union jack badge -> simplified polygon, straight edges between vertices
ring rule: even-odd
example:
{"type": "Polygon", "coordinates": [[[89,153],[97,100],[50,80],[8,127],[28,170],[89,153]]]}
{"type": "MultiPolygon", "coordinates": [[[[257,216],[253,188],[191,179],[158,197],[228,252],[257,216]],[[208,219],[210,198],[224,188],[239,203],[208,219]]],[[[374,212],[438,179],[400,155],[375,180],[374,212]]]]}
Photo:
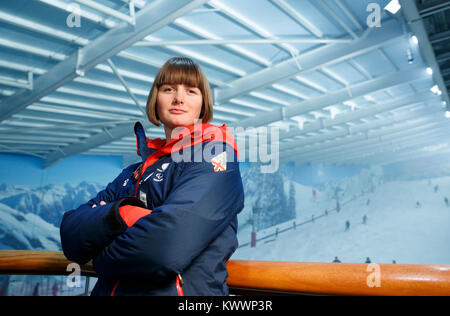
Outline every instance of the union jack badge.
{"type": "Polygon", "coordinates": [[[226,152],[222,152],[222,153],[216,156],[211,159],[211,163],[213,164],[214,168],[214,172],[225,171],[226,171],[227,161],[227,159],[226,152]]]}

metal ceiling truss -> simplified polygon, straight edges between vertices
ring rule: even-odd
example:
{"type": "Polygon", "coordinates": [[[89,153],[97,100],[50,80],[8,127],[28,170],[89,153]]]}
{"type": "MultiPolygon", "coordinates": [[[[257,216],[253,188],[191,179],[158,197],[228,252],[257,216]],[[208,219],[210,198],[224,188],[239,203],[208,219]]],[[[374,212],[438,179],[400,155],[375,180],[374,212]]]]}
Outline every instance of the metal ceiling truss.
{"type": "MultiPolygon", "coordinates": [[[[433,77],[442,93],[443,100],[446,104],[448,109],[450,110],[450,100],[446,85],[443,79],[439,65],[429,39],[421,16],[417,8],[415,1],[399,0],[402,6],[404,15],[412,31],[418,39],[420,45],[420,49],[425,60],[429,66],[433,71],[433,77]]],[[[438,1],[426,7],[429,11],[426,12],[437,12],[435,8],[448,8],[449,6],[448,1],[438,1]]]]}
{"type": "Polygon", "coordinates": [[[117,54],[122,50],[168,24],[178,17],[198,6],[202,5],[207,0],[197,0],[193,1],[183,0],[171,0],[166,2],[156,1],[145,7],[136,14],[136,23],[134,27],[131,27],[127,24],[120,24],[115,28],[111,29],[84,47],[80,48],[77,52],[55,66],[37,79],[35,81],[33,91],[21,90],[17,93],[7,98],[0,103],[0,122],[21,111],[29,105],[86,72],[108,58],[117,54]]]}
{"type": "Polygon", "coordinates": [[[434,138],[442,143],[448,142],[446,134],[441,132],[431,133],[420,142],[416,142],[412,141],[409,143],[402,143],[398,144],[397,152],[389,155],[389,149],[384,150],[386,151],[373,153],[371,157],[369,157],[370,154],[363,158],[359,157],[358,159],[350,160],[349,163],[358,163],[356,162],[367,164],[378,164],[387,165],[395,163],[405,161],[413,159],[411,158],[418,159],[429,158],[441,153],[448,153],[448,151],[439,151],[435,152],[431,151],[426,151],[423,149],[430,145],[430,138],[434,138]]]}
{"type": "Polygon", "coordinates": [[[347,45],[327,45],[282,62],[229,83],[229,87],[216,88],[214,92],[216,104],[220,104],[231,99],[250,92],[293,77],[300,75],[305,72],[319,69],[343,60],[346,60],[382,46],[394,40],[404,37],[405,35],[399,26],[399,23],[393,20],[385,26],[387,31],[373,31],[365,38],[353,42],[347,45]],[[302,69],[297,69],[299,64],[302,69]]]}
{"type": "MultiPolygon", "coordinates": [[[[401,0],[404,15],[411,29],[411,34],[405,29],[401,18],[386,19],[382,28],[365,28],[343,0],[319,1],[314,4],[341,28],[343,35],[336,37],[327,36],[316,23],[285,0],[269,0],[275,7],[306,30],[312,36],[274,36],[268,27],[259,26],[223,1],[188,1],[184,0],[154,1],[147,5],[145,0],[122,0],[123,6],[118,10],[91,0],[76,0],[81,4],[101,13],[97,15],[91,11],[82,11],[83,17],[106,28],[106,32],[93,40],[77,36],[1,11],[0,20],[79,46],[77,53],[67,56],[61,53],[0,39],[0,45],[48,58],[57,64],[49,70],[18,63],[0,62],[0,67],[27,74],[27,80],[0,76],[0,84],[12,88],[0,90],[5,97],[0,102],[0,152],[19,152],[44,158],[46,168],[69,156],[82,153],[128,155],[127,161],[133,161],[135,146],[132,135],[134,122],[145,118],[144,102],[149,90],[137,87],[133,82],[139,81],[146,85],[154,80],[150,76],[138,74],[115,65],[122,61],[131,61],[156,68],[161,66],[162,61],[152,56],[139,55],[127,47],[154,47],[170,54],[174,53],[190,56],[207,66],[236,79],[228,80],[209,78],[213,88],[215,104],[215,119],[233,127],[247,128],[273,125],[286,126],[287,130],[281,129],[279,146],[281,162],[306,162],[373,163],[384,154],[389,153],[390,160],[408,156],[392,154],[392,146],[419,154],[423,145],[433,137],[432,144],[442,141],[442,128],[448,126],[444,120],[438,119],[442,100],[449,104],[447,90],[438,63],[447,61],[445,54],[435,57],[421,18],[447,9],[447,3],[435,1],[418,8],[407,0],[401,0]],[[432,78],[423,66],[398,67],[386,53],[385,48],[396,42],[408,41],[413,33],[418,37],[421,51],[426,63],[433,69],[432,78]],[[256,37],[227,38],[197,26],[185,19],[185,15],[205,12],[219,15],[241,28],[247,30],[256,37]],[[376,76],[359,63],[356,58],[372,52],[378,53],[396,71],[376,76]],[[196,48],[201,45],[211,46],[254,64],[256,71],[247,73],[240,67],[209,55],[196,48]],[[263,55],[248,49],[249,45],[270,45],[290,57],[275,63],[263,55]],[[367,80],[352,84],[331,67],[344,62],[351,66],[367,80]],[[173,29],[189,34],[192,39],[167,41],[152,34],[168,25],[173,29]],[[357,100],[384,91],[392,100],[360,106],[357,100]],[[117,79],[117,84],[93,78],[84,74],[92,68],[117,79]],[[337,90],[310,79],[307,75],[315,72],[339,86],[337,90]],[[288,86],[289,82],[303,85],[316,93],[314,98],[288,86]],[[443,93],[442,99],[431,94],[427,85],[433,79],[443,93]],[[394,89],[406,86],[416,94],[397,95],[394,89]],[[109,93],[89,92],[87,87],[96,87],[116,92],[113,97],[109,93]],[[316,44],[312,49],[300,52],[295,44],[316,44]],[[28,141],[23,141],[15,133],[27,134],[28,141]],[[417,105],[428,104],[424,110],[417,110],[417,105]],[[298,118],[304,118],[307,123],[299,126],[298,118]],[[333,114],[331,107],[339,108],[339,115],[333,114]],[[359,120],[379,116],[363,123],[359,120]],[[410,107],[413,111],[396,112],[410,107]],[[420,82],[421,89],[413,86],[420,82]],[[413,124],[426,124],[417,127],[413,124]]],[[[151,132],[151,137],[162,137],[162,129],[153,126],[144,119],[144,127],[151,132]]],[[[39,0],[45,3],[66,11],[67,3],[57,0],[39,0]]],[[[443,32],[432,37],[431,42],[438,43],[448,40],[449,34],[443,32]]]]}
{"type": "MultiPolygon", "coordinates": [[[[431,117],[426,117],[434,114],[439,111],[439,109],[431,110],[427,109],[423,111],[414,111],[408,115],[398,115],[394,116],[390,119],[379,119],[372,122],[366,123],[351,127],[344,128],[341,130],[331,132],[327,132],[321,135],[308,137],[302,140],[297,140],[287,143],[287,142],[280,144],[281,155],[287,160],[289,155],[296,154],[301,155],[309,151],[305,146],[333,141],[345,137],[349,142],[354,140],[363,139],[368,139],[370,131],[376,131],[382,128],[395,124],[396,128],[402,130],[418,123],[418,121],[430,121],[431,117]],[[399,123],[399,122],[407,121],[404,123],[399,123]]],[[[394,132],[389,129],[385,129],[386,132],[394,132]]],[[[329,143],[324,147],[329,148],[329,143]]]]}
{"type": "MultiPolygon", "coordinates": [[[[393,135],[374,136],[373,140],[370,136],[367,138],[361,137],[361,141],[355,140],[355,144],[347,144],[343,141],[338,143],[334,149],[326,149],[322,152],[303,157],[301,155],[298,161],[299,164],[311,161],[326,162],[333,162],[337,163],[346,161],[350,163],[357,161],[369,161],[368,157],[376,154],[383,155],[385,159],[381,160],[385,165],[389,153],[395,151],[404,150],[412,145],[414,148],[423,147],[430,144],[430,139],[441,137],[440,142],[445,135],[437,124],[428,124],[424,127],[421,127],[410,131],[417,134],[412,135],[404,131],[398,132],[394,132],[393,135]]],[[[377,163],[376,161],[371,163],[377,163]]]]}
{"type": "MultiPolygon", "coordinates": [[[[308,137],[307,139],[298,141],[292,141],[280,144],[280,151],[295,147],[301,147],[320,140],[322,142],[324,137],[332,139],[337,136],[333,135],[341,134],[348,135],[359,132],[364,128],[363,126],[367,126],[367,129],[374,128],[378,125],[386,121],[390,123],[390,119],[385,119],[374,122],[353,126],[349,126],[345,124],[357,121],[367,117],[371,117],[394,110],[399,109],[403,107],[421,104],[425,102],[439,102],[439,98],[424,91],[420,92],[425,92],[395,98],[388,102],[384,102],[373,106],[343,113],[334,118],[324,119],[317,120],[301,128],[292,128],[287,131],[281,130],[279,136],[279,140],[291,139],[294,137],[308,134],[318,132],[324,129],[337,126],[346,126],[340,131],[327,133],[317,137],[308,137]]],[[[406,115],[404,116],[395,116],[394,120],[409,119],[406,115]]]]}

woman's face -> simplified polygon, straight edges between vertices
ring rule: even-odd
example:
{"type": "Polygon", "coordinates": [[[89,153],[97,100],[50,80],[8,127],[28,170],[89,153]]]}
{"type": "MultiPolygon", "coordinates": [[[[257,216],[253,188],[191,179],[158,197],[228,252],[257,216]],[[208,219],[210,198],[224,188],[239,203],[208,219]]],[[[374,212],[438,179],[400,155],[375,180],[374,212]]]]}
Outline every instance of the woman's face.
{"type": "Polygon", "coordinates": [[[160,121],[163,123],[166,130],[171,130],[177,127],[193,125],[200,115],[202,109],[203,99],[202,94],[200,89],[196,87],[191,87],[180,84],[164,84],[159,88],[157,96],[157,111],[160,121]]]}

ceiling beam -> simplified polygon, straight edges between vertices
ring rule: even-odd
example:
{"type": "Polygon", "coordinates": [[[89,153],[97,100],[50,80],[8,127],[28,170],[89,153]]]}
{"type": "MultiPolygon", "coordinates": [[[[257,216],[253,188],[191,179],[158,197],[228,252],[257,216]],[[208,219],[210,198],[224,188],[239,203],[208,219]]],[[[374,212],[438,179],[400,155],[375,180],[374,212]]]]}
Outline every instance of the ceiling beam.
{"type": "Polygon", "coordinates": [[[207,2],[207,0],[171,0],[169,1],[156,1],[151,3],[136,14],[136,23],[134,27],[124,22],[120,24],[116,27],[108,31],[58,64],[36,80],[32,91],[24,89],[19,90],[16,94],[4,99],[0,104],[0,122],[19,112],[34,102],[53,91],[104,61],[108,58],[115,55],[150,34],[172,22],[177,18],[197,7],[207,2]]]}
{"type": "MultiPolygon", "coordinates": [[[[424,93],[420,91],[416,94],[412,94],[396,98],[391,101],[354,111],[350,111],[343,113],[332,119],[325,119],[317,120],[307,125],[302,129],[298,128],[292,128],[288,131],[280,130],[279,137],[280,142],[279,146],[280,156],[284,156],[284,151],[294,148],[302,148],[309,145],[334,139],[335,138],[354,135],[384,126],[415,119],[433,114],[440,111],[440,108],[434,108],[428,107],[424,110],[394,115],[392,118],[382,119],[354,126],[348,126],[347,123],[358,121],[363,118],[370,117],[408,106],[409,107],[425,103],[429,106],[431,102],[440,102],[439,98],[428,91],[424,93]],[[283,140],[320,131],[326,128],[345,125],[345,127],[337,131],[327,132],[321,135],[315,136],[310,136],[304,139],[291,141],[288,142],[283,140]]],[[[248,152],[251,150],[258,150],[258,148],[246,149],[246,153],[245,157],[249,156],[248,152]]],[[[410,124],[406,122],[405,126],[410,124]]]]}
{"type": "Polygon", "coordinates": [[[424,110],[422,111],[416,111],[408,115],[395,115],[394,117],[386,119],[380,119],[375,121],[341,129],[333,132],[326,132],[325,134],[316,136],[308,137],[302,140],[297,141],[285,142],[280,146],[280,155],[282,156],[286,150],[294,148],[302,148],[317,143],[321,143],[343,137],[348,137],[361,134],[366,134],[388,126],[398,126],[402,129],[408,128],[413,126],[419,122],[424,123],[429,120],[428,116],[436,112],[436,110],[432,111],[424,110]],[[398,123],[403,122],[405,123],[398,123]]]}
{"type": "Polygon", "coordinates": [[[428,1],[422,4],[417,8],[419,13],[421,17],[425,17],[431,15],[450,9],[450,2],[447,0],[436,0],[434,1],[428,1]]]}
{"type": "Polygon", "coordinates": [[[402,152],[392,153],[389,155],[385,152],[368,153],[369,158],[359,157],[359,158],[348,161],[348,163],[360,163],[363,161],[367,164],[378,164],[387,165],[397,163],[402,163],[409,160],[413,159],[430,158],[437,155],[441,155],[442,151],[435,152],[431,151],[423,151],[424,148],[434,144],[430,144],[430,137],[435,137],[436,141],[443,143],[448,142],[445,134],[441,130],[440,132],[430,135],[426,138],[422,138],[420,142],[413,143],[400,144],[398,151],[402,152]]]}
{"type": "Polygon", "coordinates": [[[404,126],[396,126],[359,134],[346,137],[342,139],[332,140],[326,143],[321,143],[305,148],[300,148],[284,154],[280,160],[281,163],[294,160],[301,163],[330,157],[334,155],[342,154],[347,156],[352,152],[358,152],[365,153],[369,149],[376,145],[382,145],[386,142],[398,139],[402,137],[419,137],[415,134],[427,131],[431,128],[439,128],[438,123],[433,122],[414,128],[405,129],[404,126]]]}
{"type": "Polygon", "coordinates": [[[160,46],[181,45],[186,46],[211,45],[219,45],[242,44],[248,44],[246,45],[255,44],[278,44],[283,43],[306,44],[347,44],[353,42],[354,40],[347,38],[321,38],[301,37],[295,36],[297,37],[278,37],[275,39],[255,39],[251,38],[243,39],[239,38],[239,39],[234,38],[217,40],[212,39],[190,40],[175,40],[171,41],[159,40],[144,40],[139,42],[134,46],[143,46],[147,47],[160,46]]]}
{"type": "Polygon", "coordinates": [[[444,32],[433,34],[430,38],[431,44],[435,44],[450,39],[450,31],[446,31],[444,32]]]}
{"type": "Polygon", "coordinates": [[[59,148],[59,149],[48,154],[45,160],[44,164],[44,168],[48,168],[50,167],[59,161],[70,156],[84,152],[88,150],[119,139],[125,136],[133,133],[135,123],[129,123],[127,124],[122,124],[113,128],[105,129],[105,132],[100,133],[92,136],[88,138],[88,142],[84,140],[78,143],[74,143],[68,146],[59,148]]]}
{"type": "Polygon", "coordinates": [[[440,142],[445,140],[445,134],[440,126],[436,125],[431,129],[416,135],[405,135],[402,137],[386,141],[376,148],[366,147],[361,148],[361,150],[357,149],[343,153],[341,156],[328,157],[324,157],[324,161],[338,163],[360,163],[363,161],[368,164],[370,158],[370,163],[378,163],[382,160],[384,165],[387,159],[391,159],[395,155],[403,154],[406,158],[410,158],[414,156],[414,153],[422,149],[427,145],[431,145],[430,140],[438,141],[440,142]]]}
{"type": "Polygon", "coordinates": [[[359,83],[337,91],[331,92],[325,95],[316,98],[286,106],[286,107],[266,112],[244,120],[239,122],[239,127],[256,127],[265,125],[279,121],[282,121],[298,115],[306,114],[312,111],[320,110],[324,108],[360,97],[378,91],[391,87],[397,86],[419,80],[429,77],[425,69],[417,67],[382,76],[377,78],[359,83]]]}
{"type": "MultiPolygon", "coordinates": [[[[287,133],[280,133],[280,139],[284,139],[307,134],[313,132],[317,132],[325,128],[336,126],[359,120],[366,117],[369,117],[404,107],[425,102],[435,101],[438,99],[436,96],[427,94],[415,94],[395,99],[392,101],[354,111],[350,111],[339,115],[333,119],[325,119],[309,124],[302,129],[304,130],[297,129],[287,133]],[[297,134],[293,132],[297,130],[297,134]]],[[[327,138],[333,138],[341,136],[344,132],[347,135],[361,132],[370,129],[376,128],[381,125],[392,124],[401,120],[406,120],[417,117],[416,111],[408,115],[395,115],[394,117],[349,127],[341,131],[327,133],[326,135],[331,135],[327,138]]],[[[284,144],[280,144],[280,151],[294,147],[306,145],[310,143],[309,139],[297,142],[287,142],[284,144]]],[[[313,142],[316,137],[311,137],[313,142]]],[[[431,114],[436,111],[430,111],[431,114]]],[[[421,110],[419,113],[423,113],[421,110]]],[[[325,136],[319,136],[322,138],[325,136]]]]}
{"type": "Polygon", "coordinates": [[[245,76],[229,83],[231,87],[224,87],[216,88],[214,92],[216,104],[223,103],[231,99],[248,93],[256,89],[262,88],[305,72],[310,71],[354,57],[376,48],[380,47],[389,42],[404,37],[401,25],[396,20],[392,20],[383,24],[383,27],[372,31],[366,38],[356,40],[349,44],[343,44],[327,45],[279,63],[257,72],[245,76]],[[299,64],[302,69],[297,68],[299,64]]]}
{"type": "Polygon", "coordinates": [[[440,140],[444,141],[446,135],[438,128],[425,133],[421,137],[407,135],[381,143],[382,141],[378,140],[374,140],[362,147],[363,151],[360,151],[356,149],[352,151],[348,150],[342,151],[341,156],[330,156],[330,154],[310,158],[303,160],[295,160],[296,163],[301,164],[308,162],[321,163],[348,164],[388,164],[392,162],[394,158],[398,159],[400,154],[396,153],[402,150],[401,154],[405,153],[399,160],[403,160],[416,156],[418,151],[430,143],[430,138],[434,138],[439,137],[440,140]],[[374,150],[370,147],[374,145],[378,145],[374,150]]]}

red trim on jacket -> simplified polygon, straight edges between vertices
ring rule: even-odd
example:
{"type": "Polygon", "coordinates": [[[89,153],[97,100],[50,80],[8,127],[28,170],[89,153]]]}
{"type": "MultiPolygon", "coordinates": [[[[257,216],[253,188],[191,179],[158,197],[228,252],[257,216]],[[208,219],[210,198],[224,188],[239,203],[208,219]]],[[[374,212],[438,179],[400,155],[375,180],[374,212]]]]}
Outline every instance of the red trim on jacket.
{"type": "Polygon", "coordinates": [[[139,219],[147,215],[151,214],[152,211],[147,209],[136,206],[129,205],[126,205],[119,207],[119,212],[122,219],[128,227],[130,227],[134,225],[139,219]]]}

